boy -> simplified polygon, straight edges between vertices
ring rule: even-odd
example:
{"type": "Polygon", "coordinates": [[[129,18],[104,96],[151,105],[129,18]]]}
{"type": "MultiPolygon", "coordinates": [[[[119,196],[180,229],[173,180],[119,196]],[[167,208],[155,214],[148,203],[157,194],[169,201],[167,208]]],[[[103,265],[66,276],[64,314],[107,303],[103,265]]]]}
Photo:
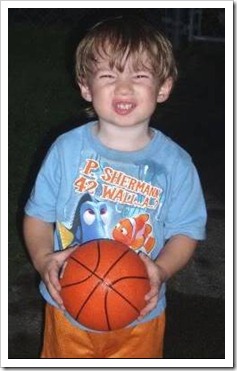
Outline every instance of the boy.
{"type": "Polygon", "coordinates": [[[206,211],[198,175],[189,155],[176,144],[159,131],[149,127],[149,122],[157,104],[167,100],[177,76],[177,72],[170,42],[156,30],[141,21],[117,18],[97,24],[79,44],[76,54],[76,77],[83,98],[91,103],[98,117],[97,121],[90,122],[59,137],[51,148],[38,175],[34,189],[25,209],[24,232],[27,247],[35,267],[42,277],[40,290],[47,303],[42,358],[161,358],[163,354],[163,341],[165,325],[165,281],[187,264],[194,252],[199,239],[203,239],[205,234],[206,211]],[[110,238],[122,241],[135,250],[144,262],[149,275],[151,290],[145,297],[147,304],[136,321],[124,329],[108,332],[95,332],[76,323],[65,310],[60,294],[59,275],[67,258],[73,250],[73,246],[96,238],[110,238]]]}

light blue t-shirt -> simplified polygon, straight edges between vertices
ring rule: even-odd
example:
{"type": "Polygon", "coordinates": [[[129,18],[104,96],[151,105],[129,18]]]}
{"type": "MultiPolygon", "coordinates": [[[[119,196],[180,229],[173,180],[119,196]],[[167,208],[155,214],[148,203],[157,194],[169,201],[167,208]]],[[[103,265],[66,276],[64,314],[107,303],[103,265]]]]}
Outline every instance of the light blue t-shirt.
{"type": "MultiPolygon", "coordinates": [[[[30,197],[25,208],[26,214],[44,221],[55,223],[55,250],[63,249],[70,245],[77,245],[94,239],[109,238],[123,242],[131,247],[136,252],[142,251],[155,260],[168,239],[175,235],[180,234],[186,235],[193,239],[200,240],[205,238],[206,211],[202,190],[196,169],[189,154],[160,131],[152,128],[153,136],[148,145],[141,150],[126,152],[111,149],[104,146],[93,133],[93,127],[97,122],[91,122],[60,136],[51,147],[42,165],[30,197]]],[[[163,284],[160,293],[157,307],[142,320],[145,322],[158,316],[166,307],[165,290],[165,284],[163,284]]],[[[42,281],[39,289],[47,302],[56,306],[42,281]]],[[[71,321],[78,327],[77,323],[68,315],[71,321]]]]}

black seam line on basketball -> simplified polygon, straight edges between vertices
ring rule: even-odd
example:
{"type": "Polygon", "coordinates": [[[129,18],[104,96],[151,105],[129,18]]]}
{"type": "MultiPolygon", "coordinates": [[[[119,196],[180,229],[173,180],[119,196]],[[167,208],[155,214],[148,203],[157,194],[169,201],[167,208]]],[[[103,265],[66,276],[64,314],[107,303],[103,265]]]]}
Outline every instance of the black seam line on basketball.
{"type": "MultiPolygon", "coordinates": [[[[93,276],[93,275],[97,278],[102,282],[103,282],[103,278],[105,277],[101,277],[94,271],[93,271],[88,267],[79,261],[77,260],[73,257],[70,258],[75,261],[91,273],[90,277],[89,278],[93,276]]],[[[80,282],[77,283],[80,284],[80,282]]],[[[96,268],[97,270],[97,267],[96,268]]]]}
{"type": "MultiPolygon", "coordinates": [[[[110,322],[109,315],[107,308],[107,305],[109,293],[110,291],[108,290],[105,295],[105,300],[104,307],[106,320],[107,322],[108,330],[111,330],[111,326],[110,322]]],[[[111,287],[111,289],[115,292],[131,306],[139,315],[140,311],[140,310],[133,305],[130,301],[115,289],[111,287]]]]}
{"type": "Polygon", "coordinates": [[[126,280],[129,279],[137,279],[148,280],[148,277],[146,276],[124,276],[122,277],[121,277],[116,280],[111,282],[111,285],[118,283],[118,282],[123,280],[126,279],[126,280]]]}
{"type": "Polygon", "coordinates": [[[83,267],[91,273],[92,274],[83,280],[83,281],[72,283],[62,286],[62,288],[65,288],[77,285],[82,283],[89,279],[94,274],[96,276],[97,276],[95,272],[97,270],[100,260],[100,250],[98,246],[98,242],[96,243],[98,252],[98,257],[96,265],[94,269],[96,269],[93,271],[74,257],[72,256],[69,257],[69,259],[71,259],[82,266],[83,267]]]}
{"type": "Polygon", "coordinates": [[[67,288],[73,286],[78,285],[83,283],[93,276],[93,274],[90,274],[90,275],[81,281],[73,282],[74,283],[67,284],[60,286],[63,288],[67,288]]]}
{"type": "Polygon", "coordinates": [[[96,274],[97,267],[98,269],[98,264],[96,265],[95,270],[95,271],[92,270],[84,264],[78,260],[74,257],[70,257],[70,259],[74,260],[76,262],[84,268],[89,272],[91,273],[91,274],[90,278],[93,274],[94,275],[99,279],[101,279],[99,280],[103,279],[96,274]]]}
{"type": "Polygon", "coordinates": [[[107,272],[106,271],[102,278],[105,279],[108,274],[115,266],[124,256],[130,252],[130,250],[127,250],[122,254],[121,255],[110,267],[107,272]]]}
{"type": "Polygon", "coordinates": [[[94,269],[94,271],[93,271],[85,265],[75,258],[71,256],[70,258],[72,259],[83,266],[86,269],[93,274],[95,273],[99,265],[100,261],[100,246],[98,241],[94,241],[96,242],[96,245],[98,253],[97,261],[96,265],[94,269]]]}
{"type": "MultiPolygon", "coordinates": [[[[115,288],[109,285],[110,289],[113,291],[127,302],[139,315],[140,311],[133,303],[132,303],[122,294],[115,288]]],[[[109,292],[108,290],[108,292],[107,295],[109,292]]]]}
{"type": "Polygon", "coordinates": [[[76,320],[78,320],[78,318],[80,315],[83,309],[93,294],[97,288],[98,286],[102,284],[102,280],[101,282],[98,282],[96,286],[94,288],[90,293],[86,299],[85,300],[78,312],[76,316],[75,317],[76,320]]]}
{"type": "Polygon", "coordinates": [[[108,313],[107,306],[107,301],[109,290],[108,290],[105,295],[104,306],[105,315],[107,323],[108,328],[109,332],[111,330],[111,326],[108,313]]]}
{"type": "MultiPolygon", "coordinates": [[[[94,271],[92,270],[81,262],[74,257],[72,255],[70,258],[87,270],[94,275],[100,280],[103,281],[103,280],[106,276],[117,263],[119,260],[123,258],[126,254],[130,252],[130,250],[125,251],[110,267],[106,273],[105,273],[103,277],[100,277],[96,272],[97,269],[100,261],[100,249],[99,242],[97,242],[98,252],[98,261],[94,271]]],[[[79,281],[78,285],[80,283],[79,281]]]]}

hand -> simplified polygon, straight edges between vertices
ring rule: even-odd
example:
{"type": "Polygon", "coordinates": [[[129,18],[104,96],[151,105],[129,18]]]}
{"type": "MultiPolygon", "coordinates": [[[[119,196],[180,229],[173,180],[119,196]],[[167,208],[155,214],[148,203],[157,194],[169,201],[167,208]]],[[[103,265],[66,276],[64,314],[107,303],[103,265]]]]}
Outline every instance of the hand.
{"type": "Polygon", "coordinates": [[[41,262],[37,267],[42,279],[46,286],[50,294],[53,299],[59,306],[60,310],[65,310],[62,299],[60,295],[61,288],[59,280],[59,273],[61,279],[63,272],[65,268],[65,263],[67,259],[74,249],[72,246],[62,251],[55,252],[49,253],[42,258],[41,257],[41,262]]]}
{"type": "Polygon", "coordinates": [[[150,291],[145,295],[145,299],[147,303],[147,305],[142,309],[138,318],[138,320],[140,320],[156,307],[159,295],[160,288],[163,281],[164,283],[165,279],[165,273],[161,267],[160,267],[144,253],[140,253],[139,256],[144,263],[146,267],[148,275],[150,282],[150,291]]]}

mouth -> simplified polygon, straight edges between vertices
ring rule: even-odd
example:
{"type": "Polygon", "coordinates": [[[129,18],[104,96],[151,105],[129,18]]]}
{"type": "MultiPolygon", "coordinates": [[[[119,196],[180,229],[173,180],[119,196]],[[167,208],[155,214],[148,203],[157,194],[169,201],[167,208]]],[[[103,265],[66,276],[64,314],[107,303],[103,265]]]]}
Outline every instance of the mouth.
{"type": "Polygon", "coordinates": [[[120,101],[118,102],[114,102],[113,104],[113,108],[116,113],[120,115],[126,115],[133,111],[133,109],[137,106],[134,103],[130,102],[124,102],[120,101]]]}

